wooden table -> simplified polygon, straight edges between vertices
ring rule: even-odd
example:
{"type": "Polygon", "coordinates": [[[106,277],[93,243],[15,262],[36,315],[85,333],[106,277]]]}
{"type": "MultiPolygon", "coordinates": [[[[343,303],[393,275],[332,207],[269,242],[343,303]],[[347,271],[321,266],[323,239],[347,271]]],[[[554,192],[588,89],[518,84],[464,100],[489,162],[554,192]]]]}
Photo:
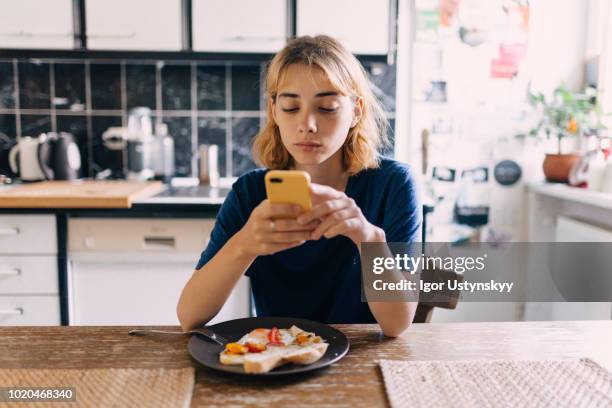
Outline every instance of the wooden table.
{"type": "Polygon", "coordinates": [[[260,405],[265,406],[321,405],[339,407],[384,406],[388,404],[377,360],[384,359],[419,360],[529,359],[589,357],[612,371],[612,321],[585,321],[581,322],[541,322],[414,324],[404,335],[395,339],[383,338],[377,325],[335,325],[350,338],[351,350],[346,357],[331,367],[313,373],[285,378],[259,378],[235,376],[208,370],[191,359],[186,349],[187,338],[133,337],[127,335],[128,327],[0,327],[0,368],[91,368],[160,367],[173,368],[193,366],[198,368],[192,406],[260,405]]]}

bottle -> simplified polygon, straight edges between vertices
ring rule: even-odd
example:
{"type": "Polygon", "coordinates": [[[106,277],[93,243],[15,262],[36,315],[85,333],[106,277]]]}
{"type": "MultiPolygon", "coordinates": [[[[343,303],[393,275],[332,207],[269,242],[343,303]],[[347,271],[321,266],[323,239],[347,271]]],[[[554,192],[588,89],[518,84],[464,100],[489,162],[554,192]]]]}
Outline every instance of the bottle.
{"type": "Polygon", "coordinates": [[[161,123],[156,126],[156,133],[153,150],[153,166],[155,174],[155,178],[164,181],[169,181],[174,174],[175,167],[174,164],[174,140],[168,133],[168,129],[167,124],[161,123]]]}
{"type": "Polygon", "coordinates": [[[200,162],[200,168],[199,177],[201,185],[208,185],[212,187],[219,187],[219,178],[218,153],[218,145],[210,145],[204,144],[199,146],[200,162]]]}
{"type": "Polygon", "coordinates": [[[602,184],[607,164],[603,152],[598,151],[596,156],[593,160],[589,162],[587,187],[589,191],[602,191],[602,184]]]}

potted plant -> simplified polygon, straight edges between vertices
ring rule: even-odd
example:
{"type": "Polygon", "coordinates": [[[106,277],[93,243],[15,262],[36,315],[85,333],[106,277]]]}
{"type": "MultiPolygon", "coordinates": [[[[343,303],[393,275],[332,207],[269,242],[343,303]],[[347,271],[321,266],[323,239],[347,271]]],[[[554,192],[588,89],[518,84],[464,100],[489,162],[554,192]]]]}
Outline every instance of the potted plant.
{"type": "Polygon", "coordinates": [[[604,128],[601,118],[601,109],[597,102],[597,91],[590,87],[583,93],[572,92],[564,84],[555,89],[551,97],[547,98],[544,94],[529,92],[529,103],[541,113],[541,117],[536,126],[532,128],[525,134],[519,134],[518,137],[524,137],[529,136],[549,139],[554,136],[557,140],[557,150],[555,154],[547,153],[543,164],[543,168],[546,179],[551,182],[567,182],[569,173],[573,165],[581,156],[575,152],[566,153],[562,152],[562,140],[587,134],[593,134],[604,128]]]}

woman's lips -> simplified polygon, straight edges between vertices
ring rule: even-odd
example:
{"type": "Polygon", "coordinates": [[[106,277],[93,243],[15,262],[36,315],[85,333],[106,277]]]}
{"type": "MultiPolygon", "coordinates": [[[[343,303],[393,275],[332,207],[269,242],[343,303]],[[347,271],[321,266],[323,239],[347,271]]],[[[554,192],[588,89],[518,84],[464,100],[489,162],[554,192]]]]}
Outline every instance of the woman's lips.
{"type": "Polygon", "coordinates": [[[308,152],[313,151],[321,147],[321,144],[310,142],[302,142],[301,143],[297,143],[295,144],[300,150],[308,152]]]}

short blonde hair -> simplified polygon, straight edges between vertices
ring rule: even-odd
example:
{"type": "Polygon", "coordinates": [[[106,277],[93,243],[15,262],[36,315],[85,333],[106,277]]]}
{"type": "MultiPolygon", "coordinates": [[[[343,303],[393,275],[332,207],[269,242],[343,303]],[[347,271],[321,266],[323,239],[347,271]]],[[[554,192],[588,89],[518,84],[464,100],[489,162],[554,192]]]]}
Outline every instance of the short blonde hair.
{"type": "MultiPolygon", "coordinates": [[[[300,64],[320,68],[327,76],[338,92],[344,95],[353,95],[362,98],[364,103],[362,116],[357,124],[349,130],[346,140],[342,147],[344,169],[351,175],[365,169],[378,167],[379,163],[378,151],[387,144],[387,131],[388,123],[384,110],[372,91],[366,72],[358,60],[337,41],[329,36],[319,35],[314,37],[304,36],[290,40],[286,45],[271,61],[267,69],[265,84],[267,97],[275,100],[282,75],[291,64],[300,64]]],[[[281,140],[279,128],[273,119],[271,103],[267,103],[267,120],[265,125],[255,138],[253,144],[253,157],[258,164],[271,169],[288,169],[292,164],[293,160],[281,140]]]]}

